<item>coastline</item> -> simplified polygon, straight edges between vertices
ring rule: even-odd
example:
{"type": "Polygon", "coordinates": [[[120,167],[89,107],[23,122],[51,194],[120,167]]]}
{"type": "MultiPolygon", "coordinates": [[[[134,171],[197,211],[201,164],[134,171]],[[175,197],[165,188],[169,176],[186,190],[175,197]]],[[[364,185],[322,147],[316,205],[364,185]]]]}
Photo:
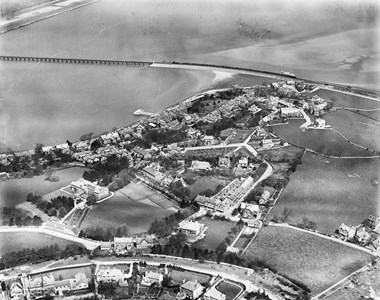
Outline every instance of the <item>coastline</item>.
{"type": "Polygon", "coordinates": [[[9,20],[0,20],[0,35],[10,31],[41,21],[58,15],[72,10],[80,8],[99,1],[100,0],[57,0],[52,2],[40,4],[33,7],[23,9],[25,12],[18,15],[9,20]]]}

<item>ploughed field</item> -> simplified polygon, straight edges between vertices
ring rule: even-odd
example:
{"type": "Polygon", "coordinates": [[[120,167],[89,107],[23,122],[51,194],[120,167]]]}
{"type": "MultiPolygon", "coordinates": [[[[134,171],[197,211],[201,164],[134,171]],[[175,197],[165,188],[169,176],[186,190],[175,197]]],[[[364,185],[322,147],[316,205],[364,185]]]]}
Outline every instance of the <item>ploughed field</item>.
{"type": "Polygon", "coordinates": [[[81,229],[92,227],[100,226],[104,228],[111,227],[117,228],[123,224],[126,224],[128,228],[128,234],[135,234],[147,232],[154,219],[160,219],[169,215],[175,212],[174,206],[175,204],[156,192],[142,184],[130,183],[125,187],[117,191],[115,196],[91,208],[87,214],[81,225],[81,229]]]}
{"type": "Polygon", "coordinates": [[[336,242],[291,228],[287,228],[274,226],[268,226],[262,228],[254,241],[245,253],[244,256],[249,259],[263,262],[279,272],[306,285],[311,290],[312,294],[317,294],[342,279],[371,261],[371,255],[336,242]]]}
{"type": "Polygon", "coordinates": [[[302,223],[302,219],[305,217],[317,224],[317,230],[329,234],[333,234],[343,222],[352,225],[358,225],[372,214],[376,213],[378,197],[379,197],[379,187],[377,183],[379,175],[380,160],[376,158],[364,159],[327,159],[307,152],[303,157],[302,164],[298,165],[296,172],[292,175],[288,184],[282,193],[279,199],[269,215],[269,220],[276,216],[281,217],[285,208],[290,209],[291,213],[286,222],[292,224],[302,223]]]}

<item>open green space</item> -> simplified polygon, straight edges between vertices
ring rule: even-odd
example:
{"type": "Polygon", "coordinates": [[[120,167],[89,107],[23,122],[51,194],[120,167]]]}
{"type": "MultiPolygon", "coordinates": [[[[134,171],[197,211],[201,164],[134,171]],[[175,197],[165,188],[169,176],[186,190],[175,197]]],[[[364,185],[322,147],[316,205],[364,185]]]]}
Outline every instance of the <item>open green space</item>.
{"type": "Polygon", "coordinates": [[[147,232],[154,219],[160,219],[173,213],[173,208],[174,204],[161,195],[142,184],[131,183],[122,189],[118,190],[115,196],[95,206],[90,209],[81,225],[81,229],[92,227],[100,226],[105,228],[110,227],[118,227],[125,223],[128,228],[128,234],[135,234],[147,232]]]}
{"type": "Polygon", "coordinates": [[[56,280],[63,280],[73,278],[76,274],[80,273],[84,273],[87,277],[87,278],[91,278],[92,274],[90,265],[86,267],[73,267],[65,269],[52,271],[49,271],[49,275],[51,273],[55,279],[56,280]]]}
{"type": "Polygon", "coordinates": [[[308,233],[300,231],[296,229],[272,226],[262,228],[254,241],[245,253],[244,256],[249,259],[263,262],[276,270],[280,273],[305,284],[315,294],[322,291],[371,261],[372,256],[366,253],[327,239],[308,233]]]}
{"type": "Polygon", "coordinates": [[[333,234],[343,222],[347,224],[358,225],[372,214],[376,214],[379,194],[378,178],[380,163],[380,159],[326,159],[310,153],[306,153],[303,158],[302,164],[297,167],[297,171],[292,175],[288,184],[271,212],[269,219],[272,219],[275,215],[281,217],[285,208],[289,209],[291,213],[286,222],[293,224],[302,223],[302,219],[305,217],[317,224],[317,230],[329,234],[333,234]]]}
{"type": "Polygon", "coordinates": [[[182,283],[186,281],[197,280],[199,283],[204,284],[209,283],[210,279],[211,281],[211,276],[206,274],[193,272],[189,271],[185,271],[171,270],[169,274],[173,281],[178,283],[182,283]]]}
{"type": "Polygon", "coordinates": [[[232,283],[228,281],[223,281],[217,285],[216,288],[218,290],[223,293],[226,297],[226,300],[233,300],[243,289],[242,287],[234,283],[232,283]]]}
{"type": "Polygon", "coordinates": [[[205,233],[206,237],[201,240],[196,242],[194,246],[207,249],[210,251],[215,250],[222,241],[227,237],[229,232],[230,232],[232,227],[233,227],[237,224],[229,221],[215,220],[208,217],[204,217],[196,221],[203,224],[208,228],[205,233]]]}
{"type": "Polygon", "coordinates": [[[28,193],[37,193],[41,195],[45,195],[61,188],[82,177],[83,173],[88,168],[75,167],[71,168],[57,170],[54,174],[59,177],[59,182],[52,182],[45,180],[46,176],[44,175],[36,176],[31,178],[27,178],[8,180],[0,183],[0,207],[9,206],[15,206],[20,203],[24,202],[28,193]]]}
{"type": "Polygon", "coordinates": [[[303,131],[299,128],[304,122],[304,120],[290,119],[287,124],[275,126],[272,127],[273,132],[280,137],[297,146],[310,149],[320,153],[335,156],[372,156],[372,153],[361,148],[352,145],[342,138],[336,133],[331,130],[315,130],[311,129],[303,131]]]}
{"type": "Polygon", "coordinates": [[[364,98],[359,96],[341,93],[340,92],[321,89],[313,93],[313,95],[317,95],[324,99],[333,101],[334,107],[345,107],[350,108],[367,109],[371,109],[380,108],[380,102],[364,98]]]}
{"type": "Polygon", "coordinates": [[[344,136],[351,141],[367,148],[375,150],[380,151],[380,122],[371,119],[365,116],[350,111],[344,110],[338,110],[340,111],[333,112],[325,116],[327,123],[344,136]]]}
{"type": "Polygon", "coordinates": [[[218,176],[201,176],[203,177],[198,177],[195,182],[188,186],[191,192],[190,198],[195,198],[200,193],[205,191],[208,190],[216,191],[216,190],[219,185],[225,186],[232,180],[218,176]]]}
{"type": "Polygon", "coordinates": [[[61,249],[65,248],[67,244],[72,244],[73,242],[40,233],[24,232],[12,232],[6,233],[0,232],[0,256],[6,252],[17,251],[27,248],[32,249],[32,248],[37,249],[55,244],[57,244],[61,249]]]}

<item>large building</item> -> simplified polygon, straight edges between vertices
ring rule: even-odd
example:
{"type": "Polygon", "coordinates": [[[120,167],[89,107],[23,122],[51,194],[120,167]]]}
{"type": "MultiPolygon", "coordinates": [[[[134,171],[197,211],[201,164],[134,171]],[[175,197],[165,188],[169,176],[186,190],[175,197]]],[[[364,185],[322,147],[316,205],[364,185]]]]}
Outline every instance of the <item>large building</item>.
{"type": "Polygon", "coordinates": [[[55,282],[54,278],[51,273],[48,275],[40,275],[36,276],[33,278],[29,278],[29,287],[28,289],[31,296],[32,297],[39,297],[48,296],[55,293],[55,282]]]}
{"type": "Polygon", "coordinates": [[[290,118],[295,117],[303,117],[303,115],[300,109],[291,107],[284,107],[286,108],[281,108],[281,116],[284,117],[290,118]]]}
{"type": "Polygon", "coordinates": [[[180,222],[179,225],[179,232],[186,234],[188,236],[189,242],[193,242],[195,241],[203,238],[207,229],[205,225],[198,222],[183,220],[185,221],[180,222]]]}
{"type": "Polygon", "coordinates": [[[109,195],[109,191],[107,187],[102,187],[95,184],[82,178],[80,178],[80,179],[71,183],[70,187],[71,191],[73,191],[77,197],[81,197],[82,199],[86,199],[90,196],[93,195],[97,201],[108,196],[109,195]]]}

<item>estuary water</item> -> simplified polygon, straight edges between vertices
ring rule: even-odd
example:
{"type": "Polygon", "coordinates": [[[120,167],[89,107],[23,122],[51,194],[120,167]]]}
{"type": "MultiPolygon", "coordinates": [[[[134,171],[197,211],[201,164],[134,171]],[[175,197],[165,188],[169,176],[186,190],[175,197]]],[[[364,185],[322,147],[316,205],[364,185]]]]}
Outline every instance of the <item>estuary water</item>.
{"type": "MultiPolygon", "coordinates": [[[[342,10],[334,4],[323,1],[318,6],[298,1],[286,1],[286,7],[279,1],[202,1],[144,0],[138,1],[102,0],[95,3],[0,35],[0,55],[11,55],[136,60],[163,61],[185,61],[247,67],[275,71],[286,70],[310,79],[327,80],[371,87],[377,87],[379,69],[378,50],[376,43],[379,30],[370,11],[365,7],[366,3],[360,5],[350,4],[342,10]]],[[[136,121],[132,111],[140,108],[150,111],[159,111],[203,89],[214,87],[213,72],[164,69],[142,68],[129,68],[117,66],[66,65],[38,63],[0,62],[0,151],[30,148],[37,143],[48,145],[77,139],[83,134],[90,132],[97,134],[136,121]]],[[[226,86],[237,82],[234,78],[222,83],[226,86]]]]}

